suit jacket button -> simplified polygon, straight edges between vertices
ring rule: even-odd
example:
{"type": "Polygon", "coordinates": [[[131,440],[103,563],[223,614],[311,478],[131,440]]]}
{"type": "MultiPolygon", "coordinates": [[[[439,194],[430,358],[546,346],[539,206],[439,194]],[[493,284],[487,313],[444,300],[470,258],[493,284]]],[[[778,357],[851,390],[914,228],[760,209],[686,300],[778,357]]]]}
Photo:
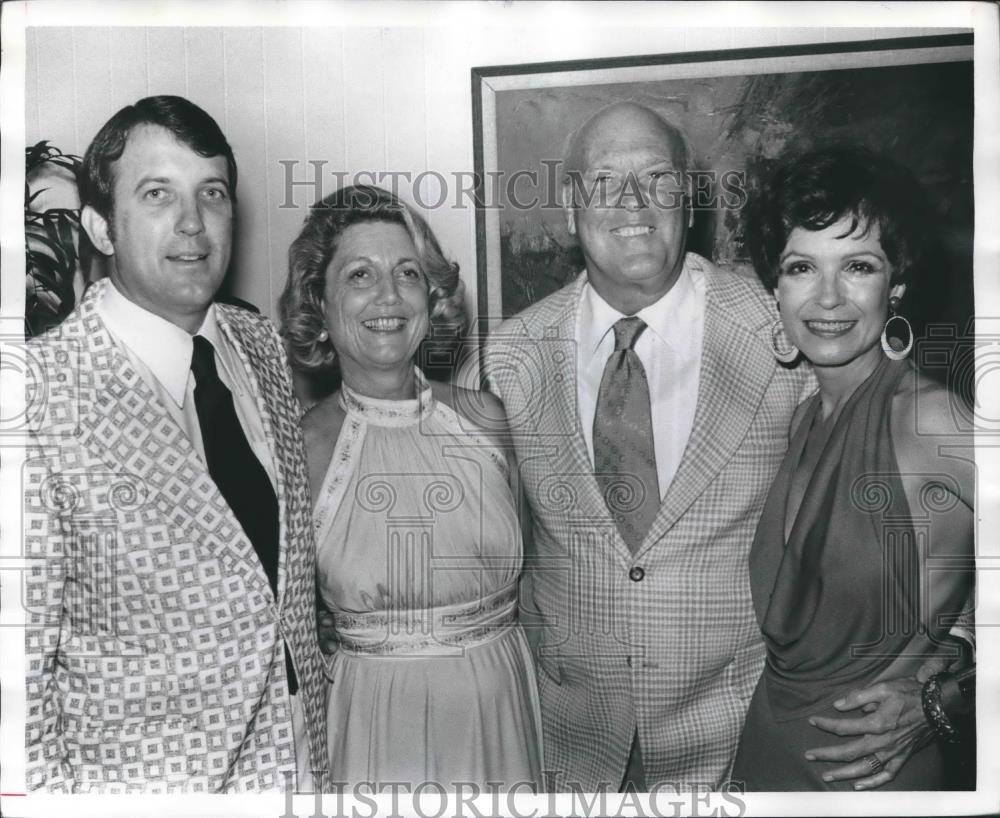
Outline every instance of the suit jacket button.
{"type": "Polygon", "coordinates": [[[639,566],[635,566],[630,569],[629,574],[629,578],[634,582],[640,582],[644,577],[645,573],[643,568],[639,566]]]}

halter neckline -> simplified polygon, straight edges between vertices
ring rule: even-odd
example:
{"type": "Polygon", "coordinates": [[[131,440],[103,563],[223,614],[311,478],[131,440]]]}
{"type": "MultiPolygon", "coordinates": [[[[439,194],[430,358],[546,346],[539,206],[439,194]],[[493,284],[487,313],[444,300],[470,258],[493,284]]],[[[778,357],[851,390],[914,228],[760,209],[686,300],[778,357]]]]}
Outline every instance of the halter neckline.
{"type": "Polygon", "coordinates": [[[435,402],[430,384],[419,368],[414,367],[414,371],[417,388],[417,397],[409,399],[381,399],[361,394],[345,384],[341,384],[340,404],[345,411],[371,425],[387,427],[405,427],[415,425],[428,416],[433,411],[435,402]]]}

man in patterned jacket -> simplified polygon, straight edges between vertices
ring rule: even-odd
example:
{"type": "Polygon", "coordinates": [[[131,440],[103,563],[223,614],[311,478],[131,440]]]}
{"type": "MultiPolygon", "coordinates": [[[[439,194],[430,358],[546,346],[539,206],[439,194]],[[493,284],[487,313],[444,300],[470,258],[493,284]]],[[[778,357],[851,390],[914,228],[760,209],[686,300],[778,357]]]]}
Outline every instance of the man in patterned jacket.
{"type": "Polygon", "coordinates": [[[618,103],[596,113],[570,140],[564,198],[568,227],[581,245],[587,269],[576,281],[501,325],[487,341],[483,361],[488,387],[505,402],[531,516],[533,544],[523,588],[524,605],[540,617],[535,638],[549,788],[715,788],[727,777],[749,700],[762,668],[764,653],[751,602],[746,561],[762,503],[786,447],[788,424],[809,380],[805,371],[780,367],[771,352],[771,329],[777,317],[773,302],[757,281],[724,272],[684,248],[693,213],[685,177],[689,159],[684,137],[648,108],[618,103]]]}
{"type": "Polygon", "coordinates": [[[106,123],[87,150],[81,173],[82,224],[95,247],[110,258],[110,278],[93,285],[63,324],[28,347],[37,381],[29,382],[34,444],[25,468],[27,714],[26,741],[28,787],[65,791],[250,791],[308,785],[311,772],[327,768],[323,673],[315,631],[314,561],[309,500],[296,403],[279,339],[266,318],[212,301],[229,265],[237,174],[231,148],[213,118],[186,99],[158,95],[123,108],[106,123]]]}

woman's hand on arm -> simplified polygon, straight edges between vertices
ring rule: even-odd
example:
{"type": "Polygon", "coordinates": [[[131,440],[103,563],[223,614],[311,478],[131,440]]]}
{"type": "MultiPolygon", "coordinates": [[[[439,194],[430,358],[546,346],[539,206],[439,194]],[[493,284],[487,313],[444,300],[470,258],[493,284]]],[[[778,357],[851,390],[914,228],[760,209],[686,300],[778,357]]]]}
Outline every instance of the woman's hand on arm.
{"type": "Polygon", "coordinates": [[[809,722],[816,727],[839,737],[855,737],[852,741],[810,749],[805,753],[808,761],[845,762],[823,775],[825,781],[854,780],[855,789],[871,789],[884,785],[893,779],[911,755],[933,739],[933,731],[924,716],[921,699],[922,684],[933,674],[945,670],[948,659],[933,657],[924,662],[915,676],[882,681],[870,686],[852,691],[834,703],[836,709],[845,713],[860,709],[864,715],[837,717],[812,717],[809,722]]]}

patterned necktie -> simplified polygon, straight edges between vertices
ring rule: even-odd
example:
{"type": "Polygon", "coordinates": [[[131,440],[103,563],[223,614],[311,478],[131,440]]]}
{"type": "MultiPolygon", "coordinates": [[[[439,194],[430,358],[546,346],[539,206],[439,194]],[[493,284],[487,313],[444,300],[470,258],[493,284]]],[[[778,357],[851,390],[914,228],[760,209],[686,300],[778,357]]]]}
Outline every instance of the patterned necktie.
{"type": "Polygon", "coordinates": [[[634,316],[621,319],[614,325],[615,349],[606,363],[598,395],[593,431],[595,475],[604,495],[606,504],[625,542],[633,553],[638,550],[659,509],[660,497],[653,442],[649,389],[644,368],[633,348],[638,337],[647,327],[642,320],[634,316]]]}
{"type": "MultiPolygon", "coordinates": [[[[269,477],[250,446],[236,413],[232,394],[218,376],[213,345],[203,336],[195,336],[191,366],[195,381],[194,400],[200,426],[206,462],[211,476],[251,542],[264,570],[276,600],[277,590],[279,548],[279,510],[276,496],[269,477]]],[[[293,695],[297,689],[297,682],[286,650],[289,690],[293,695]]]]}

